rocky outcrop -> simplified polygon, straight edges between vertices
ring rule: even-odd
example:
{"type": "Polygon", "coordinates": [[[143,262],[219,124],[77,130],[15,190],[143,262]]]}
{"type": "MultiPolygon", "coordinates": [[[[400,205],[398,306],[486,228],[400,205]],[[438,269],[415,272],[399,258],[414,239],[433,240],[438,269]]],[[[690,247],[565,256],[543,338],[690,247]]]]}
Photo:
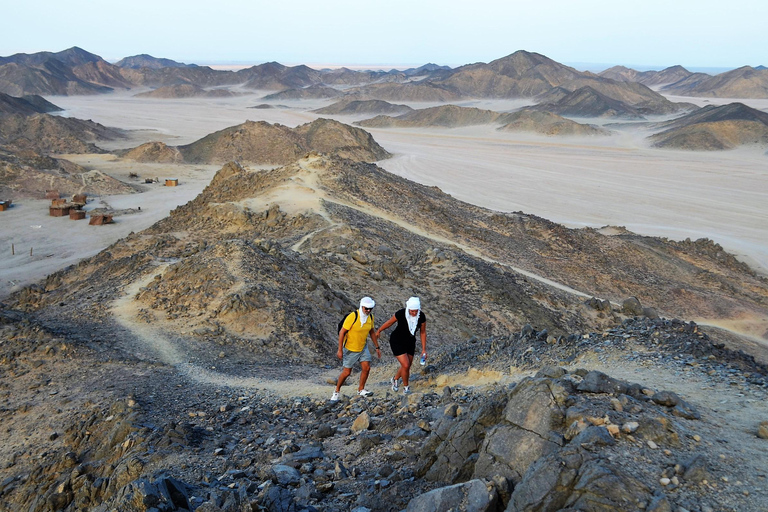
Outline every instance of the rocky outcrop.
{"type": "MultiPolygon", "coordinates": [[[[509,391],[499,390],[486,401],[458,414],[455,406],[447,407],[426,442],[417,466],[417,473],[430,480],[452,483],[478,479],[507,481],[513,489],[506,510],[556,511],[565,508],[577,510],[593,510],[596,505],[617,509],[641,509],[667,502],[662,485],[639,479],[631,469],[633,457],[637,456],[638,442],[680,448],[679,431],[688,428],[678,423],[672,401],[653,398],[666,394],[614,379],[596,371],[568,373],[555,367],[543,369],[535,378],[524,379],[509,391]]],[[[693,414],[683,416],[695,422],[698,414],[688,405],[693,414]]]]}
{"type": "Polygon", "coordinates": [[[149,142],[121,153],[120,155],[122,158],[131,159],[140,162],[167,163],[181,163],[183,158],[178,148],[170,147],[161,142],[149,142]]]}
{"type": "Polygon", "coordinates": [[[337,155],[357,161],[374,161],[386,158],[390,155],[365,131],[331,120],[319,119],[292,129],[278,124],[272,125],[265,122],[248,122],[209,135],[191,144],[178,147],[185,161],[195,163],[219,163],[233,160],[243,163],[284,165],[295,161],[311,151],[316,151],[331,155],[337,155]]]}
{"type": "Polygon", "coordinates": [[[221,88],[211,89],[205,89],[196,85],[190,84],[175,84],[175,85],[160,87],[151,91],[135,94],[139,97],[165,99],[205,97],[208,98],[215,98],[236,96],[231,90],[221,88]]]}
{"type": "Polygon", "coordinates": [[[549,112],[539,112],[528,109],[524,109],[517,112],[503,116],[498,120],[504,125],[497,129],[504,131],[519,131],[532,132],[550,136],[603,136],[610,135],[611,131],[592,125],[579,123],[549,112]]]}
{"type": "Polygon", "coordinates": [[[395,104],[380,100],[362,100],[344,99],[325,107],[313,111],[322,115],[347,115],[370,114],[402,114],[414,110],[407,105],[395,104]]]}
{"type": "Polygon", "coordinates": [[[678,119],[662,125],[666,129],[648,138],[655,147],[695,150],[722,150],[745,146],[768,147],[768,114],[739,103],[732,103],[727,105],[717,106],[710,105],[678,119]]]}
{"type": "Polygon", "coordinates": [[[414,110],[396,117],[381,115],[371,119],[361,121],[354,123],[360,126],[381,128],[386,127],[440,127],[447,128],[495,123],[501,115],[496,112],[474,108],[462,107],[454,105],[444,105],[436,107],[414,110]]]}

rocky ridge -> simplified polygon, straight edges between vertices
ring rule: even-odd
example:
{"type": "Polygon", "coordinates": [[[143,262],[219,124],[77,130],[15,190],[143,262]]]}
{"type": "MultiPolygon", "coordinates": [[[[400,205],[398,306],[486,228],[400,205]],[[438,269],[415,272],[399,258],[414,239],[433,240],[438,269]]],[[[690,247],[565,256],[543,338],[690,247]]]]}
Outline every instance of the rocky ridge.
{"type": "MultiPolygon", "coordinates": [[[[111,348],[97,350],[48,331],[24,314],[0,311],[4,343],[0,344],[0,361],[6,405],[0,412],[9,437],[1,449],[0,503],[6,508],[148,512],[186,510],[236,512],[244,509],[280,511],[351,510],[361,506],[370,511],[438,511],[469,498],[475,511],[629,510],[758,511],[768,497],[761,455],[766,449],[756,434],[757,424],[743,433],[722,421],[721,413],[691,404],[687,396],[577,366],[595,356],[607,367],[612,359],[628,366],[644,365],[650,372],[686,371],[724,395],[730,386],[754,404],[764,402],[768,391],[766,367],[714,343],[697,326],[682,321],[629,319],[604,333],[568,336],[553,344],[530,326],[504,337],[507,346],[495,345],[494,361],[532,372],[495,385],[438,384],[463,375],[458,366],[486,367],[469,352],[438,352],[430,365],[413,375],[414,393],[404,396],[391,393],[385,383],[376,387],[373,399],[345,398],[337,403],[302,396],[285,397],[258,390],[191,387],[168,367],[128,358],[111,348]],[[561,360],[558,349],[579,352],[573,364],[546,365],[548,360],[561,360]],[[30,419],[37,427],[27,431],[30,419]],[[105,374],[112,383],[104,388],[105,374]]],[[[467,346],[470,350],[490,341],[490,349],[496,340],[479,340],[467,346]]],[[[304,375],[300,367],[287,367],[288,375],[304,375]]]]}
{"type": "Polygon", "coordinates": [[[319,151],[355,160],[372,161],[388,158],[389,154],[365,131],[329,119],[318,119],[312,122],[294,128],[263,122],[248,122],[216,132],[188,145],[177,147],[187,163],[220,163],[233,160],[247,164],[284,165],[294,161],[310,151],[319,151]]]}

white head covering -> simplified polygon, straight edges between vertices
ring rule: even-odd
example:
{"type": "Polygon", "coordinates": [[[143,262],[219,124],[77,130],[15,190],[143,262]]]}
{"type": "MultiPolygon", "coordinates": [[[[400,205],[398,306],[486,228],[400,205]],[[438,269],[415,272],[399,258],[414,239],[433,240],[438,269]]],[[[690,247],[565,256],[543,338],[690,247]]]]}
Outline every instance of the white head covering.
{"type": "Polygon", "coordinates": [[[413,336],[418,325],[418,321],[420,317],[421,311],[420,299],[417,297],[410,297],[406,303],[406,309],[405,314],[410,332],[413,336]],[[409,315],[409,310],[417,310],[417,314],[414,316],[409,315]]]}
{"type": "Polygon", "coordinates": [[[370,308],[375,307],[375,301],[370,297],[365,297],[361,298],[359,310],[359,315],[360,325],[363,326],[367,321],[369,313],[364,312],[363,307],[370,308]]]}

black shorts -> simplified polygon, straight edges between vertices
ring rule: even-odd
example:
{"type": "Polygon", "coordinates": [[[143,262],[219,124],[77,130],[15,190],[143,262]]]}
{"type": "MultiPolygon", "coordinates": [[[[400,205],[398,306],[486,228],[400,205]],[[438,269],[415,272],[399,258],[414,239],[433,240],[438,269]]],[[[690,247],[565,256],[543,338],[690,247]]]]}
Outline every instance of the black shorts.
{"type": "Polygon", "coordinates": [[[398,356],[404,354],[408,354],[412,356],[415,354],[415,338],[407,339],[400,338],[394,335],[390,337],[390,346],[394,356],[398,356]]]}

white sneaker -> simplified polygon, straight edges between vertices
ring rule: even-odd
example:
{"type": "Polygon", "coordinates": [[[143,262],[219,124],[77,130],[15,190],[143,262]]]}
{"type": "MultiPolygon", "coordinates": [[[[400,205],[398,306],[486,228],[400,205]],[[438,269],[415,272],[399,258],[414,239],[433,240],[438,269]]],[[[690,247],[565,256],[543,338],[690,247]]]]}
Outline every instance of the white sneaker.
{"type": "Polygon", "coordinates": [[[373,393],[365,389],[358,391],[358,395],[363,397],[367,397],[373,394],[373,393]]]}
{"type": "Polygon", "coordinates": [[[334,402],[336,401],[339,401],[340,397],[340,396],[339,392],[334,392],[329,400],[334,402]]]}
{"type": "Polygon", "coordinates": [[[399,379],[392,378],[390,379],[391,385],[391,387],[394,392],[397,392],[399,388],[399,379]]]}
{"type": "Polygon", "coordinates": [[[409,386],[404,386],[403,389],[403,394],[405,395],[410,393],[409,386]]]}

